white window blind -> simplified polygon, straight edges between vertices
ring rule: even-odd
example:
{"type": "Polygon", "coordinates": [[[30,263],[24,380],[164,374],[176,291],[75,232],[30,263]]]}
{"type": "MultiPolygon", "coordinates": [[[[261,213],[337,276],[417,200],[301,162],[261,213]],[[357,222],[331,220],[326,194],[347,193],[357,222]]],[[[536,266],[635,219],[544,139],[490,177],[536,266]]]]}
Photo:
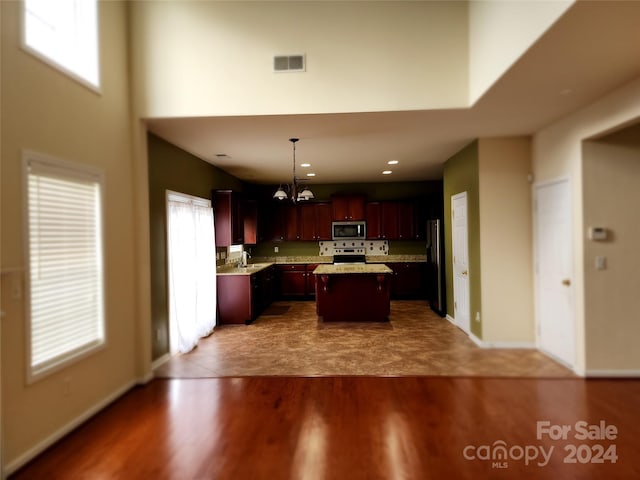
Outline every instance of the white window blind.
{"type": "Polygon", "coordinates": [[[40,159],[33,154],[26,157],[28,203],[29,308],[30,316],[29,327],[30,377],[36,376],[71,359],[91,351],[104,343],[102,227],[101,216],[101,199],[102,177],[99,172],[49,159],[40,159]]]}

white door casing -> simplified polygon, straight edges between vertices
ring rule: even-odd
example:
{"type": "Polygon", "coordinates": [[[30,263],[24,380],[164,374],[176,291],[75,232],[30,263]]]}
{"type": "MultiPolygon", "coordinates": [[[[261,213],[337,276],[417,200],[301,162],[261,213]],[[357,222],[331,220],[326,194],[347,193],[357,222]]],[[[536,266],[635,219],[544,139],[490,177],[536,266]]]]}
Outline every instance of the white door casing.
{"type": "Polygon", "coordinates": [[[468,238],[467,191],[451,196],[452,214],[452,245],[453,267],[453,280],[454,318],[457,325],[466,333],[470,333],[469,271],[468,238]]]}
{"type": "Polygon", "coordinates": [[[572,368],[575,364],[575,318],[573,300],[573,262],[571,200],[570,184],[567,179],[538,184],[534,188],[534,230],[536,286],[536,316],[538,348],[572,368]]]}

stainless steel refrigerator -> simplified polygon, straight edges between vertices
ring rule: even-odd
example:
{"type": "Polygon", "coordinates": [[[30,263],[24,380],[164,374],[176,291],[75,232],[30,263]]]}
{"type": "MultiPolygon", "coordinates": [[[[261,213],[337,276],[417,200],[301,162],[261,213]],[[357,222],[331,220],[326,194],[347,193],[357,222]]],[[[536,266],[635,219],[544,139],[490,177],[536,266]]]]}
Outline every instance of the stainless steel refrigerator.
{"type": "Polygon", "coordinates": [[[441,219],[427,220],[427,283],[427,294],[431,309],[441,316],[446,316],[446,303],[445,288],[444,265],[443,235],[441,219]]]}

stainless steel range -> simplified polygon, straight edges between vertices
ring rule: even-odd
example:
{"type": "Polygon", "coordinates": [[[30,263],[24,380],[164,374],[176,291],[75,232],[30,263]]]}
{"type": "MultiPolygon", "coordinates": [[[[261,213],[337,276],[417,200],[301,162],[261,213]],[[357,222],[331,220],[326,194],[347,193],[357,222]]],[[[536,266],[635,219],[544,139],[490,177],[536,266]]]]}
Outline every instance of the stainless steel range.
{"type": "Polygon", "coordinates": [[[366,261],[366,248],[364,240],[342,240],[342,241],[333,241],[333,264],[364,264],[366,261]]]}

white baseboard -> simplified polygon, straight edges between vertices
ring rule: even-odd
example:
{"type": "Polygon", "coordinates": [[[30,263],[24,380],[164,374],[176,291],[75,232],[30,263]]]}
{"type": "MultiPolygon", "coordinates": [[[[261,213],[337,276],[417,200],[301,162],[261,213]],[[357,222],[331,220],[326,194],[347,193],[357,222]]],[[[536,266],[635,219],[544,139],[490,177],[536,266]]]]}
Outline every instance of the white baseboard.
{"type": "Polygon", "coordinates": [[[144,375],[136,380],[136,385],[144,385],[151,381],[154,377],[154,375],[153,371],[149,371],[144,375]]]}
{"type": "Polygon", "coordinates": [[[589,378],[599,377],[606,378],[640,378],[640,370],[626,370],[592,369],[588,369],[585,376],[589,378]]]}
{"type": "MultiPolygon", "coordinates": [[[[514,341],[485,341],[479,338],[472,332],[467,333],[462,329],[459,330],[463,331],[479,348],[492,348],[515,349],[536,349],[536,345],[535,342],[514,341]]],[[[461,328],[456,323],[455,319],[448,314],[447,314],[445,318],[456,327],[461,328]]]]}
{"type": "Polygon", "coordinates": [[[536,349],[536,346],[534,342],[514,341],[487,341],[479,339],[475,335],[471,334],[472,339],[479,347],[489,349],[536,349]]]}
{"type": "Polygon", "coordinates": [[[130,381],[92,406],[81,414],[22,454],[18,457],[10,461],[5,467],[3,471],[4,476],[9,476],[63,437],[75,429],[109,405],[135,386],[135,381],[130,381]]]}
{"type": "Polygon", "coordinates": [[[166,353],[157,359],[152,362],[151,366],[151,370],[154,371],[162,365],[171,359],[171,357],[172,357],[170,353],[166,353]]]}

